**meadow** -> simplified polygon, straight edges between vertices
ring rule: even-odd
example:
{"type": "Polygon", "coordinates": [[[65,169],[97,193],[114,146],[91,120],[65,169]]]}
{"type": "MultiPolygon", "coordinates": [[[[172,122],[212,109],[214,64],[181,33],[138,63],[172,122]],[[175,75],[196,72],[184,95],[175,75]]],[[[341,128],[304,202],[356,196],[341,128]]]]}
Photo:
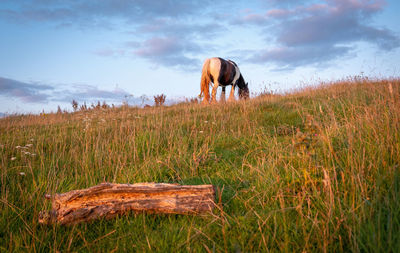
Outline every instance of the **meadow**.
{"type": "Polygon", "coordinates": [[[322,84],[281,95],[266,92],[246,101],[204,106],[192,103],[146,108],[123,107],[37,115],[16,115],[0,119],[0,164],[1,168],[0,205],[0,251],[61,252],[271,252],[400,252],[400,79],[370,80],[364,78],[352,78],[347,80],[322,84]],[[213,184],[216,188],[216,207],[212,214],[204,216],[134,214],[72,226],[42,225],[38,223],[39,211],[50,209],[50,203],[43,196],[97,185],[102,182],[126,183],[157,182],[188,184],[213,184]]]}

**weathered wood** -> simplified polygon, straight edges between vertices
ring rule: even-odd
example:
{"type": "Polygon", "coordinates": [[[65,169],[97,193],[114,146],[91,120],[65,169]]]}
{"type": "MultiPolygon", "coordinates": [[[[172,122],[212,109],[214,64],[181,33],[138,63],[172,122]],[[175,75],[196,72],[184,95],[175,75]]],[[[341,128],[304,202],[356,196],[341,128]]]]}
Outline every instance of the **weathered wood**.
{"type": "Polygon", "coordinates": [[[214,206],[215,191],[213,185],[182,185],[158,183],[119,184],[105,183],[85,189],[71,191],[53,196],[45,196],[52,200],[52,210],[49,212],[41,212],[38,222],[47,224],[51,223],[66,224],[71,224],[89,221],[100,218],[112,218],[119,214],[124,214],[130,211],[137,212],[159,213],[180,214],[199,214],[211,212],[214,206]]]}

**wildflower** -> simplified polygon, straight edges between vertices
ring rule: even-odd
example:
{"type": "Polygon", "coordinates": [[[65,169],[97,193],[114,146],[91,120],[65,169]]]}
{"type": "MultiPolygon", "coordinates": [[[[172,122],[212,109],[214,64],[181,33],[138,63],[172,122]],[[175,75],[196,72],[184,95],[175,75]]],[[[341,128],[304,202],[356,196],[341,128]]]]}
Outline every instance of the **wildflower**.
{"type": "Polygon", "coordinates": [[[16,160],[17,158],[16,157],[12,157],[11,160],[12,161],[16,160]]]}
{"type": "Polygon", "coordinates": [[[22,147],[18,145],[19,146],[14,147],[17,149],[20,149],[22,147]]]}
{"type": "Polygon", "coordinates": [[[18,174],[22,176],[25,176],[25,172],[19,172],[18,174]]]}
{"type": "Polygon", "coordinates": [[[208,123],[208,121],[204,121],[204,123],[208,123]]]}
{"type": "Polygon", "coordinates": [[[32,147],[34,145],[30,143],[28,144],[26,144],[25,147],[32,147]]]}
{"type": "Polygon", "coordinates": [[[199,133],[203,133],[203,131],[199,131],[199,133]]]}

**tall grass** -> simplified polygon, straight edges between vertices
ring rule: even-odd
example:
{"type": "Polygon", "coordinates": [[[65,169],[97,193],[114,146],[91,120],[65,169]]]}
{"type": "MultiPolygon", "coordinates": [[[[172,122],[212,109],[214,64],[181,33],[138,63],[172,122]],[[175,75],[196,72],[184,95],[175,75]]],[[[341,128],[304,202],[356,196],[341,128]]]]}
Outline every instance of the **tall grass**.
{"type": "Polygon", "coordinates": [[[306,89],[282,96],[272,95],[259,96],[250,101],[206,106],[188,103],[173,106],[141,109],[124,107],[58,114],[18,116],[0,119],[0,162],[1,166],[0,209],[0,251],[157,251],[161,252],[198,251],[212,252],[309,251],[369,251],[400,252],[400,236],[400,80],[371,81],[364,79],[353,79],[306,89]],[[214,184],[217,188],[217,206],[213,214],[205,217],[170,215],[155,215],[137,214],[72,226],[43,226],[38,223],[38,212],[51,208],[43,195],[89,187],[105,181],[119,183],[154,182],[170,182],[184,184],[214,184]]]}

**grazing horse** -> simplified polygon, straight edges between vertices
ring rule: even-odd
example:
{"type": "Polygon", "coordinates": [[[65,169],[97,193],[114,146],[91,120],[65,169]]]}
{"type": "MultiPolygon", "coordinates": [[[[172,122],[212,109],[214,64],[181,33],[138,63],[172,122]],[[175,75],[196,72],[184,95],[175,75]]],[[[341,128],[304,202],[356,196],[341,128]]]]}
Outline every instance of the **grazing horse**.
{"type": "Polygon", "coordinates": [[[245,83],[243,77],[238,68],[237,64],[230,60],[225,60],[221,58],[214,57],[205,60],[202,71],[201,80],[201,90],[200,97],[204,93],[204,98],[203,103],[207,104],[210,100],[209,87],[211,81],[214,85],[212,91],[212,102],[216,102],[216,94],[218,86],[222,86],[222,90],[221,99],[224,100],[225,98],[225,87],[232,84],[232,88],[230,93],[229,100],[230,101],[234,100],[234,92],[236,85],[239,89],[239,99],[247,99],[249,95],[248,83],[245,83]]]}

